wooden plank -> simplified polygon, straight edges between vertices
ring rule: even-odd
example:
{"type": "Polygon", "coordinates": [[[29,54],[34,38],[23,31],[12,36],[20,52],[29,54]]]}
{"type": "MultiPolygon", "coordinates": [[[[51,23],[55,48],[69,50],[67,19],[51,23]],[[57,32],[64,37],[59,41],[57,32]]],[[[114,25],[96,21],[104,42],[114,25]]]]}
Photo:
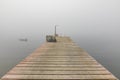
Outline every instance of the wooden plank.
{"type": "Polygon", "coordinates": [[[96,62],[96,60],[72,60],[74,59],[68,60],[62,60],[64,59],[60,60],[48,60],[50,59],[44,60],[34,60],[36,59],[32,60],[27,59],[26,61],[26,59],[20,62],[96,62]]]}
{"type": "Polygon", "coordinates": [[[69,57],[82,58],[93,58],[91,56],[85,55],[59,55],[53,54],[55,55],[50,55],[44,54],[46,55],[31,55],[28,57],[50,57],[55,58],[53,57],[57,58],[55,57],[59,58],[60,57],[66,57],[64,58],[69,57]]]}
{"type": "Polygon", "coordinates": [[[88,65],[95,64],[99,64],[99,63],[91,61],[89,62],[49,62],[45,61],[47,62],[20,62],[20,64],[30,64],[34,65],[33,64],[38,65],[42,64],[40,65],[45,64],[57,64],[55,65],[59,64],[62,65],[66,64],[77,65],[82,64],[80,65],[84,64],[82,65],[87,64],[88,65]]]}
{"type": "Polygon", "coordinates": [[[15,74],[19,75],[17,74],[21,75],[25,74],[23,75],[44,75],[42,74],[47,75],[98,75],[102,74],[103,75],[107,75],[112,74],[110,72],[106,71],[28,71],[30,70],[26,71],[28,70],[23,71],[19,70],[15,71],[17,70],[13,70],[7,73],[8,74],[15,74]]]}
{"type": "Polygon", "coordinates": [[[73,68],[75,67],[71,68],[66,68],[54,67],[55,68],[49,67],[43,67],[45,68],[41,67],[28,67],[24,66],[26,67],[16,67],[11,70],[33,70],[38,71],[36,70],[43,71],[47,71],[45,70],[52,71],[64,71],[62,70],[67,71],[101,71],[99,70],[103,71],[101,70],[106,70],[106,69],[102,67],[103,68],[73,68]]]}
{"type": "Polygon", "coordinates": [[[30,57],[32,58],[25,58],[27,59],[31,60],[29,59],[34,60],[72,60],[70,59],[77,60],[95,60],[91,58],[48,58],[50,59],[46,58],[34,58],[30,57]]]}
{"type": "Polygon", "coordinates": [[[63,68],[61,67],[69,68],[70,67],[77,68],[75,67],[80,68],[101,68],[103,66],[99,65],[50,65],[52,64],[48,65],[27,65],[23,64],[19,64],[15,67],[60,67],[63,68]]]}
{"type": "Polygon", "coordinates": [[[37,79],[35,80],[40,79],[47,79],[51,80],[52,78],[52,80],[61,79],[62,80],[67,79],[67,80],[71,79],[78,80],[76,79],[80,79],[84,80],[82,79],[87,80],[99,80],[103,79],[108,80],[106,79],[110,80],[111,79],[116,80],[116,78],[112,75],[8,75],[8,74],[6,75],[2,78],[3,80],[7,79],[7,80],[11,79],[15,80],[13,79],[19,79],[17,80],[21,79],[20,80],[25,79],[29,80],[28,79],[32,80],[37,79]]]}
{"type": "Polygon", "coordinates": [[[66,65],[64,64],[71,65],[97,65],[97,63],[44,63],[38,64],[40,63],[36,64],[38,63],[34,64],[30,63],[31,64],[24,64],[29,66],[33,65],[37,65],[35,66],[40,65],[66,65]]]}

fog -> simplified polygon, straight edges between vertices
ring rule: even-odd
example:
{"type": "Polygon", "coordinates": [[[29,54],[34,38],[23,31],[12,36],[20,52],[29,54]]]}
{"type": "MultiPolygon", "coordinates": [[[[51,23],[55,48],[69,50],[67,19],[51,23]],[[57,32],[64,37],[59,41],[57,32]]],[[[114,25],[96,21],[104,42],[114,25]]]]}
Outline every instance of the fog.
{"type": "Polygon", "coordinates": [[[99,62],[103,65],[116,76],[120,79],[120,69],[119,71],[120,65],[120,57],[119,59],[120,53],[120,22],[120,0],[0,0],[0,77],[1,77],[12,68],[31,53],[38,47],[45,42],[45,36],[48,34],[54,34],[54,26],[57,25],[57,33],[60,35],[65,36],[69,36],[78,45],[85,50],[99,62]],[[29,41],[21,41],[18,39],[23,39],[25,38],[29,39],[27,40],[29,41]]]}

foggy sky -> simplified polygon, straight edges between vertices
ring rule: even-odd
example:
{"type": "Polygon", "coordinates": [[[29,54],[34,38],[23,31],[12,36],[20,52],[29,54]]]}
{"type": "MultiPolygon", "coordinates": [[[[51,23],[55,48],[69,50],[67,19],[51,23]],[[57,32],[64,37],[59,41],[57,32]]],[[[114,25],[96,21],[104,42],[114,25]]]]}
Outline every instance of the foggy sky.
{"type": "Polygon", "coordinates": [[[120,0],[0,0],[0,45],[0,73],[4,68],[4,67],[13,62],[15,57],[17,60],[19,56],[19,58],[18,62],[23,58],[25,57],[36,48],[45,41],[45,36],[48,34],[54,34],[54,26],[57,25],[57,33],[61,35],[68,36],[69,36],[81,47],[86,50],[93,56],[101,63],[117,76],[120,75],[119,66],[120,68],[120,58],[119,60],[120,52],[120,48],[119,50],[120,44],[120,0]],[[29,41],[27,43],[21,42],[19,42],[19,38],[28,38],[29,41]],[[8,62],[5,63],[3,62],[7,59],[8,62]]]}

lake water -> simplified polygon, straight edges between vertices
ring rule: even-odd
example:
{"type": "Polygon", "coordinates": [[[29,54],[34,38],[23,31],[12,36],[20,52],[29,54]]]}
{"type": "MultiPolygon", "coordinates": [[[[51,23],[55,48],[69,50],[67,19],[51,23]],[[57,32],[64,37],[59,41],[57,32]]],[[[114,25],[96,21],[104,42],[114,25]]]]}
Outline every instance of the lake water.
{"type": "MultiPolygon", "coordinates": [[[[72,38],[76,43],[78,45],[85,50],[99,62],[104,66],[111,72],[116,76],[119,78],[120,78],[120,71],[119,69],[120,65],[120,61],[119,54],[120,56],[119,46],[120,48],[119,44],[115,43],[117,44],[108,44],[106,40],[100,40],[100,41],[93,39],[80,38],[76,37],[72,37],[72,38]]],[[[28,41],[27,42],[23,41],[19,41],[19,39],[10,39],[9,42],[7,38],[5,39],[0,41],[0,70],[0,77],[1,77],[12,68],[31,53],[42,44],[43,44],[45,40],[44,38],[38,39],[28,39],[28,41]]]]}

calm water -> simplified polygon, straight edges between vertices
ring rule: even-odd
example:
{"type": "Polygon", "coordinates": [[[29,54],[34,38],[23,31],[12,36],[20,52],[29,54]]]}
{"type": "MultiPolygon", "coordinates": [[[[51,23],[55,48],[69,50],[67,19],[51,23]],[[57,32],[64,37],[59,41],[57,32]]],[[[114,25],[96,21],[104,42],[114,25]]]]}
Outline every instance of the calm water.
{"type": "MultiPolygon", "coordinates": [[[[107,40],[102,40],[104,41],[100,40],[100,41],[94,39],[90,39],[82,38],[72,37],[75,42],[81,47],[87,51],[92,56],[96,59],[110,71],[116,76],[119,78],[120,72],[119,68],[120,66],[120,62],[119,53],[120,55],[119,46],[120,48],[119,44],[109,44],[107,40]]],[[[10,39],[8,42],[8,39],[1,40],[0,45],[1,43],[0,48],[0,77],[1,77],[12,68],[17,64],[23,59],[31,53],[45,41],[45,39],[43,38],[39,39],[35,39],[33,40],[29,38],[27,42],[22,42],[17,39],[10,39]]]]}

